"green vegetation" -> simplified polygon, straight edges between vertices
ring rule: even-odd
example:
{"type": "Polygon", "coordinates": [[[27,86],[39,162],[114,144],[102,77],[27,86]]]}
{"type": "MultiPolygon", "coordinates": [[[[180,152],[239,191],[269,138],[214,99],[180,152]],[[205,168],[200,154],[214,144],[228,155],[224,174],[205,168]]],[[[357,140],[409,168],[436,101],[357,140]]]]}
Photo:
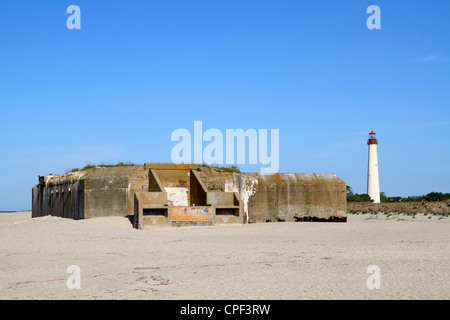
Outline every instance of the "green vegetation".
{"type": "MultiPolygon", "coordinates": [[[[88,161],[85,161],[86,165],[80,169],[81,168],[74,168],[67,171],[66,173],[73,172],[83,171],[94,168],[99,167],[118,167],[133,166],[137,164],[130,162],[119,162],[115,164],[111,164],[103,163],[97,165],[93,164],[88,161]]],[[[199,167],[208,167],[213,169],[218,172],[228,172],[241,173],[240,169],[236,166],[211,166],[207,164],[200,164],[199,167]]]]}
{"type": "Polygon", "coordinates": [[[119,162],[115,164],[108,164],[102,163],[98,165],[91,164],[90,162],[86,161],[86,165],[82,168],[81,169],[77,168],[72,169],[66,172],[66,173],[71,172],[75,172],[82,171],[98,167],[119,167],[133,166],[137,165],[133,163],[128,161],[129,162],[119,162]]]}
{"type": "Polygon", "coordinates": [[[207,164],[200,164],[199,167],[206,167],[211,168],[218,172],[228,172],[241,173],[240,169],[236,166],[226,166],[222,167],[218,166],[211,166],[207,164]]]}
{"type": "Polygon", "coordinates": [[[393,197],[387,197],[384,192],[381,192],[380,195],[381,202],[427,202],[446,201],[450,200],[450,193],[435,192],[431,192],[425,195],[419,196],[409,196],[404,198],[402,197],[397,196],[393,197]]]}
{"type": "Polygon", "coordinates": [[[354,194],[351,187],[349,186],[347,186],[347,202],[373,202],[373,201],[368,194],[354,194]]]}
{"type": "MultiPolygon", "coordinates": [[[[426,195],[418,196],[411,196],[403,198],[399,196],[391,197],[387,197],[384,192],[380,192],[380,199],[382,203],[397,202],[427,202],[446,201],[450,201],[450,193],[435,192],[431,192],[426,195]]],[[[347,185],[347,202],[373,202],[369,195],[365,194],[354,194],[351,187],[347,185]]]]}

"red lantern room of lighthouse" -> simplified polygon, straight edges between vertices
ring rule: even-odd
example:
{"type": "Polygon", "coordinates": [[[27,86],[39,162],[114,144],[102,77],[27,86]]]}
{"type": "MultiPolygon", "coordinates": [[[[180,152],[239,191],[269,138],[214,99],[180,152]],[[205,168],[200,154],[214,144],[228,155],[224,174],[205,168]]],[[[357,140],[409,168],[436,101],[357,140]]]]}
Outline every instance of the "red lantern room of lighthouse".
{"type": "Polygon", "coordinates": [[[367,144],[369,145],[378,144],[378,140],[377,140],[375,132],[372,130],[369,134],[369,138],[367,144]]]}

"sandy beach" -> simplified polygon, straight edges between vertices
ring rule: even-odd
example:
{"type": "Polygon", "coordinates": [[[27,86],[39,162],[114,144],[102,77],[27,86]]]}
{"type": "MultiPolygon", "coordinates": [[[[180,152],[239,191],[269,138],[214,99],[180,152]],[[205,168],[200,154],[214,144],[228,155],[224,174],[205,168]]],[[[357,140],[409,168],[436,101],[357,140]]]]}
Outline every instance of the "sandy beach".
{"type": "Polygon", "coordinates": [[[300,222],[296,223],[267,223],[243,225],[222,225],[195,227],[150,227],[144,230],[134,230],[128,218],[110,217],[75,220],[53,217],[31,218],[31,212],[0,213],[0,299],[242,299],[450,299],[450,218],[430,215],[405,216],[401,215],[349,215],[347,223],[300,222]],[[77,265],[80,271],[80,289],[68,289],[67,282],[71,274],[67,273],[67,267],[77,265]],[[367,272],[368,266],[377,266],[379,270],[380,289],[368,289],[367,281],[371,274],[367,272]]]}

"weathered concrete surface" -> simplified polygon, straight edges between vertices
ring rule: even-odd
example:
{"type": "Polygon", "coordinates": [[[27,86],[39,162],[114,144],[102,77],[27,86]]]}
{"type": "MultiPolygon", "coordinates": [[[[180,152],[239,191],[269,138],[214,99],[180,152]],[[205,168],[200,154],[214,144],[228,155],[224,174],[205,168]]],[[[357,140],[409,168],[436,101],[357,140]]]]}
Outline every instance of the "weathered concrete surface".
{"type": "Polygon", "coordinates": [[[253,222],[274,221],[293,221],[315,219],[323,219],[327,220],[334,219],[345,219],[346,215],[346,183],[333,174],[283,173],[271,175],[259,175],[258,180],[257,189],[254,196],[249,199],[249,220],[253,222]]]}
{"type": "Polygon", "coordinates": [[[310,220],[345,221],[346,213],[346,183],[333,174],[282,173],[276,174],[219,172],[211,168],[194,165],[182,165],[154,163],[142,165],[119,167],[98,167],[83,171],[56,176],[45,176],[33,189],[33,217],[49,215],[78,219],[105,216],[135,216],[137,228],[148,223],[153,224],[170,223],[171,206],[189,207],[194,206],[212,206],[214,210],[213,223],[237,223],[310,220]]]}
{"type": "Polygon", "coordinates": [[[146,225],[165,224],[171,224],[171,206],[163,204],[167,203],[167,194],[164,190],[163,192],[134,192],[134,227],[140,229],[146,225]]]}
{"type": "Polygon", "coordinates": [[[85,218],[105,216],[121,216],[132,215],[134,211],[129,202],[131,200],[134,192],[148,190],[148,180],[143,166],[128,166],[126,167],[118,167],[96,168],[89,170],[84,177],[85,207],[85,218]]]}
{"type": "Polygon", "coordinates": [[[84,171],[55,176],[51,175],[43,177],[37,185],[32,189],[32,213],[33,217],[49,215],[78,219],[95,217],[100,216],[125,216],[133,214],[134,209],[133,196],[134,192],[148,190],[148,176],[144,166],[127,166],[125,167],[108,167],[94,168],[84,171]]]}
{"type": "Polygon", "coordinates": [[[77,219],[85,218],[84,207],[84,179],[85,171],[73,173],[68,173],[64,175],[56,176],[50,175],[39,177],[39,183],[32,188],[32,217],[37,217],[49,215],[77,219]]]}
{"type": "Polygon", "coordinates": [[[234,192],[238,194],[242,204],[244,219],[250,222],[289,221],[311,220],[318,219],[340,221],[345,221],[346,213],[346,183],[333,174],[281,173],[275,174],[218,172],[208,168],[199,168],[199,175],[210,191],[234,192]]]}

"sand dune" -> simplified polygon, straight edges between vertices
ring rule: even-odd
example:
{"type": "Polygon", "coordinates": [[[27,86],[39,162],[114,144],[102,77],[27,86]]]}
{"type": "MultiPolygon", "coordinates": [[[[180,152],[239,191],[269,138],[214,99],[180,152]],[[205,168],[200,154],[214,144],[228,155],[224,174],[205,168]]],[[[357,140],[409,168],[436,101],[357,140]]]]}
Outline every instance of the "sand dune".
{"type": "Polygon", "coordinates": [[[116,217],[86,219],[77,221],[49,216],[31,219],[30,213],[0,213],[0,299],[450,299],[450,219],[436,216],[403,217],[399,216],[349,215],[347,223],[276,223],[241,225],[218,225],[210,227],[153,227],[143,230],[132,229],[129,219],[116,217]],[[72,264],[80,267],[80,289],[69,290],[66,283],[70,275],[66,271],[72,264]],[[370,275],[366,269],[371,265],[379,266],[381,289],[369,289],[366,284],[370,275]]]}

